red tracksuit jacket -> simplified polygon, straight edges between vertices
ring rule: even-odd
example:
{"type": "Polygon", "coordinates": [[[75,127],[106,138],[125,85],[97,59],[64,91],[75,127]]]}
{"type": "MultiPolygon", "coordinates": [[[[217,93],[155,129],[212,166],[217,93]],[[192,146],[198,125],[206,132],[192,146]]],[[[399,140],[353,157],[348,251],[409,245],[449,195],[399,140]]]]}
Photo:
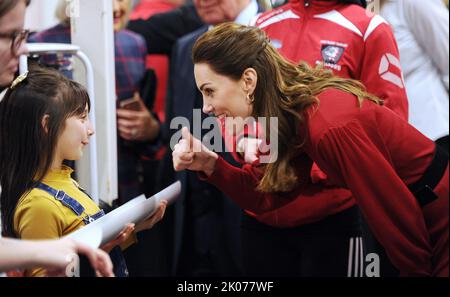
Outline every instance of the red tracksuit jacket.
{"type": "MultiPolygon", "coordinates": [[[[434,190],[439,198],[422,208],[407,186],[413,184],[421,178],[433,159],[435,148],[435,144],[400,117],[386,107],[377,105],[367,100],[359,107],[356,96],[339,90],[329,89],[318,95],[320,104],[309,108],[305,111],[307,121],[299,131],[306,131],[306,140],[301,156],[294,161],[300,175],[299,180],[304,181],[311,168],[313,160],[321,167],[335,184],[350,190],[376,237],[385,248],[390,259],[399,270],[402,276],[423,275],[448,276],[449,190],[448,169],[434,190]]],[[[298,193],[302,193],[306,207],[315,197],[315,191],[322,189],[312,187],[306,182],[299,185],[299,189],[286,195],[266,194],[259,192],[255,189],[260,180],[262,171],[248,163],[241,169],[230,165],[219,157],[214,173],[206,179],[243,207],[256,212],[279,208],[298,193]]],[[[294,216],[301,209],[290,211],[294,216]]],[[[328,199],[333,200],[331,194],[328,199]]]]}
{"type": "Polygon", "coordinates": [[[230,165],[220,158],[216,164],[216,170],[207,180],[219,188],[243,208],[255,213],[256,219],[271,225],[286,227],[312,222],[345,209],[357,202],[375,235],[385,248],[390,258],[403,275],[448,275],[448,169],[435,191],[441,198],[422,209],[406,186],[418,180],[423,174],[433,158],[434,144],[406,122],[407,116],[407,101],[399,62],[397,46],[389,26],[380,17],[367,15],[364,9],[354,5],[339,5],[333,2],[293,0],[289,4],[260,16],[256,21],[256,25],[265,30],[284,56],[295,62],[303,60],[311,64],[323,62],[338,75],[361,80],[370,92],[385,100],[385,107],[380,107],[370,102],[364,102],[363,108],[358,109],[355,96],[335,90],[329,90],[319,95],[320,104],[318,110],[308,120],[309,137],[302,156],[295,160],[300,182],[304,180],[294,192],[281,195],[261,193],[255,190],[262,176],[262,172],[256,165],[245,164],[241,170],[230,165]],[[313,161],[323,168],[332,183],[343,188],[330,188],[308,182],[313,161]]]}
{"type": "MultiPolygon", "coordinates": [[[[258,16],[254,23],[268,34],[272,44],[288,59],[294,62],[305,61],[312,65],[323,63],[326,68],[332,69],[335,74],[342,77],[360,80],[366,87],[368,91],[383,99],[386,106],[407,120],[408,104],[400,66],[398,48],[390,26],[379,16],[369,15],[362,7],[355,5],[337,4],[337,1],[291,0],[288,4],[258,16]]],[[[260,221],[269,225],[281,227],[291,227],[318,221],[328,216],[342,211],[355,204],[350,192],[343,189],[327,187],[317,184],[295,193],[289,203],[285,202],[277,208],[268,212],[256,214],[248,212],[260,221]]],[[[311,174],[313,180],[325,179],[324,174],[314,165],[311,174]]]]}

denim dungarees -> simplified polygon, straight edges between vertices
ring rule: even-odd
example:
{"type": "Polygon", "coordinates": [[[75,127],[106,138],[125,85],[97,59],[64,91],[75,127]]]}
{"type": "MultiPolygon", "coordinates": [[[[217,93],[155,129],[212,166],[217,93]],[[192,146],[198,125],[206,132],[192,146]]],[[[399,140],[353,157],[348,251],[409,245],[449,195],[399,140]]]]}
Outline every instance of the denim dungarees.
{"type": "MultiPolygon", "coordinates": [[[[85,210],[83,206],[76,200],[69,196],[63,191],[55,189],[43,183],[39,183],[36,188],[43,190],[51,195],[57,200],[70,209],[79,217],[81,217],[85,210]]],[[[114,272],[115,276],[122,277],[128,277],[129,273],[120,247],[116,246],[109,253],[114,266],[114,272]]],[[[87,215],[82,218],[85,225],[87,225],[105,215],[104,211],[102,210],[91,216],[87,215]]],[[[89,196],[86,192],[79,188],[82,192],[89,196]]]]}

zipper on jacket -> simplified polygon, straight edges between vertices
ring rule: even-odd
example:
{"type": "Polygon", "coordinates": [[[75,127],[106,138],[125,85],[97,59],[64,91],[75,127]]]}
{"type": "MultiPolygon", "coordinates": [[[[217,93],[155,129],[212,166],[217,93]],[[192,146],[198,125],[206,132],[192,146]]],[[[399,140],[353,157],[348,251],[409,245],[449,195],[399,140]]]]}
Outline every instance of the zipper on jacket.
{"type": "Polygon", "coordinates": [[[300,35],[298,36],[304,37],[304,36],[306,29],[309,25],[309,23],[312,17],[312,11],[311,0],[304,0],[304,7],[305,7],[303,15],[303,22],[302,26],[300,30],[300,35]]]}

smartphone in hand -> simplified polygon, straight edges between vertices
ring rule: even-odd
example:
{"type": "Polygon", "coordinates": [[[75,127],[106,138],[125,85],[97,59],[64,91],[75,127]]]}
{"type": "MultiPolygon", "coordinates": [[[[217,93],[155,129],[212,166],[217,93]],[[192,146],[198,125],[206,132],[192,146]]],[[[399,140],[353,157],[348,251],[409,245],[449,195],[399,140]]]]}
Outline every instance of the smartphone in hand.
{"type": "Polygon", "coordinates": [[[124,109],[136,111],[140,111],[141,110],[141,106],[139,100],[139,98],[135,97],[132,98],[118,101],[118,107],[124,109]]]}

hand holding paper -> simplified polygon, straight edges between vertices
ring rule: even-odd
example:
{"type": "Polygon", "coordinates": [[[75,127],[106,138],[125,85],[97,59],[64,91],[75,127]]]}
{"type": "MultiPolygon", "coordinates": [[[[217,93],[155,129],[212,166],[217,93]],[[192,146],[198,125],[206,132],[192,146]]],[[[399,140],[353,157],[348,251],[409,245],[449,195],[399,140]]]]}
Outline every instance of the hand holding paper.
{"type": "Polygon", "coordinates": [[[141,223],[138,224],[135,229],[135,232],[139,232],[144,230],[151,229],[154,225],[160,221],[161,221],[164,216],[165,210],[167,205],[167,201],[163,199],[160,203],[158,208],[156,212],[149,218],[141,223]]]}
{"type": "Polygon", "coordinates": [[[130,224],[130,223],[125,225],[125,226],[119,234],[115,239],[101,246],[101,249],[109,253],[114,247],[123,244],[132,234],[135,230],[135,224],[130,224]]]}
{"type": "Polygon", "coordinates": [[[117,238],[120,233],[127,224],[131,223],[136,225],[135,230],[139,231],[151,228],[156,223],[160,220],[164,214],[166,205],[163,201],[167,201],[169,204],[175,200],[181,191],[181,183],[178,181],[148,199],[143,195],[133,199],[90,224],[72,233],[67,236],[87,245],[96,248],[109,242],[117,238]]]}

